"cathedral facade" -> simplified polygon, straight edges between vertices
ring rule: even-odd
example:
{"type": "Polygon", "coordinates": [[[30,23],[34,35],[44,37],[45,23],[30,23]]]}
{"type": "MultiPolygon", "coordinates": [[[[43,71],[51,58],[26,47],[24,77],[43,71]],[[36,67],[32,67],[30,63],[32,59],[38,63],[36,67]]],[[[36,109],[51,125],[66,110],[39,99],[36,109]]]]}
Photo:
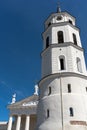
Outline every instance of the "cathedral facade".
{"type": "Polygon", "coordinates": [[[42,75],[41,79],[38,84],[39,90],[39,96],[38,93],[37,86],[34,95],[23,100],[15,103],[14,100],[12,104],[8,106],[8,109],[10,109],[10,115],[8,123],[3,125],[3,128],[0,128],[0,130],[54,130],[87,130],[87,73],[85,61],[84,56],[84,50],[82,47],[80,36],[79,29],[80,28],[76,27],[75,19],[73,16],[66,12],[61,12],[61,10],[59,6],[58,9],[56,13],[51,14],[45,22],[45,29],[43,33],[43,50],[41,54],[42,58],[42,75]]]}

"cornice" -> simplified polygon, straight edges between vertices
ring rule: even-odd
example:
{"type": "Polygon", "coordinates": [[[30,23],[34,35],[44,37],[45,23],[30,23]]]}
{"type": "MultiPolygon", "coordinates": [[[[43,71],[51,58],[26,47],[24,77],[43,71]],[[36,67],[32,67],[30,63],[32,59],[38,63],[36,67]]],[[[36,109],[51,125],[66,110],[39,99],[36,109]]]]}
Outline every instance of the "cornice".
{"type": "Polygon", "coordinates": [[[10,115],[14,116],[15,115],[31,115],[36,114],[37,111],[37,107],[27,108],[25,106],[24,110],[23,108],[19,108],[18,110],[18,108],[14,109],[15,108],[10,109],[10,115]]]}
{"type": "Polygon", "coordinates": [[[48,48],[44,49],[41,54],[41,56],[48,50],[52,48],[54,48],[57,47],[55,48],[60,47],[64,47],[71,46],[81,51],[84,51],[84,49],[79,46],[78,46],[71,42],[64,42],[66,43],[57,44],[59,43],[50,44],[48,48]]]}
{"type": "Polygon", "coordinates": [[[54,23],[52,23],[49,27],[48,26],[42,34],[42,36],[50,29],[52,29],[52,27],[64,26],[68,25],[77,30],[78,31],[79,31],[81,30],[77,27],[71,24],[67,21],[66,22],[54,23]]]}
{"type": "Polygon", "coordinates": [[[75,20],[76,18],[66,11],[65,12],[55,13],[54,12],[50,14],[47,18],[44,23],[46,23],[49,19],[55,17],[53,16],[62,15],[68,15],[69,17],[73,17],[71,18],[75,20]]]}
{"type": "Polygon", "coordinates": [[[13,109],[17,108],[15,109],[19,108],[17,109],[24,108],[22,109],[26,108],[30,108],[38,106],[33,103],[37,102],[39,97],[36,95],[32,95],[34,96],[29,96],[29,97],[17,102],[13,104],[8,105],[7,108],[10,109],[11,109],[15,108],[13,109]]]}
{"type": "Polygon", "coordinates": [[[41,83],[48,79],[52,78],[56,78],[56,77],[60,78],[63,77],[61,78],[66,77],[77,77],[82,78],[86,80],[87,80],[87,76],[82,74],[81,72],[81,74],[72,72],[59,72],[61,73],[56,73],[48,75],[42,78],[39,82],[39,87],[41,83]]]}

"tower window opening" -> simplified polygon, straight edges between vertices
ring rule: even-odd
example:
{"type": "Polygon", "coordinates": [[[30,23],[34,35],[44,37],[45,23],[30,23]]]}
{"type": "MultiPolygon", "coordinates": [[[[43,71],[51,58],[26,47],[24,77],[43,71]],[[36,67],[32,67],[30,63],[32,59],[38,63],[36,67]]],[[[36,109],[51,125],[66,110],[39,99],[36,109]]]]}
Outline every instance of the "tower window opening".
{"type": "Polygon", "coordinates": [[[86,88],[86,93],[87,91],[87,86],[86,88]]]}
{"type": "Polygon", "coordinates": [[[60,59],[60,69],[63,70],[64,70],[64,59],[60,59]]]}
{"type": "Polygon", "coordinates": [[[59,45],[60,43],[64,43],[63,31],[62,33],[62,31],[59,31],[57,35],[58,35],[58,41],[59,45]]]}
{"type": "Polygon", "coordinates": [[[48,24],[48,28],[51,24],[51,23],[50,21],[48,24]]]}
{"type": "Polygon", "coordinates": [[[62,20],[62,16],[58,16],[57,18],[58,22],[60,20],[62,20]]]}
{"type": "Polygon", "coordinates": [[[49,109],[47,109],[47,118],[49,118],[50,114],[49,109]]]}
{"type": "Polygon", "coordinates": [[[79,57],[77,57],[76,61],[77,65],[77,69],[79,72],[83,72],[82,71],[81,61],[79,57]]]}
{"type": "Polygon", "coordinates": [[[51,93],[51,87],[49,87],[48,91],[49,89],[48,95],[52,94],[51,93]]]}
{"type": "Polygon", "coordinates": [[[49,37],[47,37],[46,40],[46,48],[50,47],[49,46],[49,37]]]}
{"type": "Polygon", "coordinates": [[[70,116],[74,116],[73,108],[71,106],[69,109],[70,113],[70,116]]]}
{"type": "Polygon", "coordinates": [[[69,23],[72,24],[72,22],[73,21],[69,20],[69,23]]]}
{"type": "Polygon", "coordinates": [[[71,93],[71,84],[68,84],[68,93],[71,93]]]}
{"type": "Polygon", "coordinates": [[[77,45],[77,41],[76,36],[73,32],[73,41],[75,45],[77,45]]]}
{"type": "Polygon", "coordinates": [[[59,58],[60,62],[60,70],[65,70],[65,57],[64,56],[60,56],[59,58]]]}

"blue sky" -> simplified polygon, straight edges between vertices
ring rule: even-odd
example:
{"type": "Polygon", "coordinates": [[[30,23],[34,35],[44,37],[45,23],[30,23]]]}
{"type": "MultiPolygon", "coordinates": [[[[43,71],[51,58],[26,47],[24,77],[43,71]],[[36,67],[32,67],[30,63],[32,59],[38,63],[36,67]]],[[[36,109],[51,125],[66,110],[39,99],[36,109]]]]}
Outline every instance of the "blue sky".
{"type": "MultiPolygon", "coordinates": [[[[37,0],[38,1],[32,0],[1,0],[0,3],[0,121],[8,120],[9,111],[6,108],[8,104],[11,100],[12,94],[15,93],[17,94],[17,101],[29,96],[33,94],[35,82],[40,80],[41,76],[41,59],[40,54],[42,50],[42,45],[43,45],[42,41],[41,34],[44,30],[44,25],[43,25],[45,20],[52,12],[56,12],[58,0],[43,0],[45,1],[37,0]]],[[[87,0],[78,0],[80,1],[72,0],[61,0],[61,5],[62,11],[67,11],[71,14],[76,17],[77,26],[81,29],[81,37],[83,48],[85,48],[85,57],[87,57],[87,4],[87,0]]],[[[86,59],[86,64],[87,62],[87,58],[86,59]]]]}

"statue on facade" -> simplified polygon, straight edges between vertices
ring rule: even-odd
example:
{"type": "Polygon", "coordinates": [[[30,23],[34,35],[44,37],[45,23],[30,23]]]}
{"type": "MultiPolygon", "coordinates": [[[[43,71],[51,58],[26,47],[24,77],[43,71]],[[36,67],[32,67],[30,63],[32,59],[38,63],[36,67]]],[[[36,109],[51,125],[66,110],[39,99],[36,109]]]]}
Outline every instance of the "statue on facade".
{"type": "Polygon", "coordinates": [[[35,85],[35,90],[34,95],[38,95],[38,90],[39,92],[38,85],[35,85]]]}
{"type": "Polygon", "coordinates": [[[15,103],[16,101],[16,94],[13,94],[12,96],[12,100],[11,104],[15,103]]]}

